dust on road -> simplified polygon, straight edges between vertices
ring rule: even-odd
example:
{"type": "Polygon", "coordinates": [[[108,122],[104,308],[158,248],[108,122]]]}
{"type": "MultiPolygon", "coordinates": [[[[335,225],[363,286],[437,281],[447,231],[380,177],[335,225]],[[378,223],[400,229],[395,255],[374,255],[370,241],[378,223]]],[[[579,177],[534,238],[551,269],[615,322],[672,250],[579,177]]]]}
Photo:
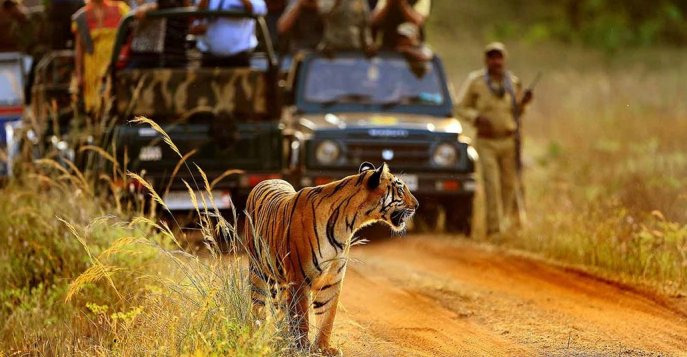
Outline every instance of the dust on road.
{"type": "Polygon", "coordinates": [[[346,356],[415,356],[506,355],[511,356],[534,355],[632,355],[687,355],[687,299],[671,299],[648,295],[583,274],[462,240],[443,237],[414,236],[388,240],[353,249],[351,263],[345,281],[334,333],[334,343],[340,346],[346,356]]]}

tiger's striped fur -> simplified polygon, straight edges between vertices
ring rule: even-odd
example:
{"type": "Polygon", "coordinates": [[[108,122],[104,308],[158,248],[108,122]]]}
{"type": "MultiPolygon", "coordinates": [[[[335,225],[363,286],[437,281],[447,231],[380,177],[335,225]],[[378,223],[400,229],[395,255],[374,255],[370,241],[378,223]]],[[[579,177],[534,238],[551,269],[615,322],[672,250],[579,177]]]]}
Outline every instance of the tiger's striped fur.
{"type": "Polygon", "coordinates": [[[317,334],[314,344],[315,349],[328,354],[337,352],[329,347],[329,342],[347,262],[348,249],[354,238],[355,232],[362,227],[380,221],[385,222],[396,231],[405,230],[405,221],[413,215],[418,206],[418,202],[402,181],[391,174],[385,164],[376,170],[371,163],[362,163],[358,174],[321,186],[305,188],[297,192],[284,180],[270,180],[262,182],[253,189],[248,198],[246,210],[246,228],[247,246],[251,255],[250,271],[251,291],[254,312],[259,319],[264,318],[264,306],[266,297],[276,294],[275,286],[281,287],[285,293],[282,299],[290,315],[291,330],[297,338],[300,348],[308,348],[308,314],[311,303],[317,320],[317,334]]]}

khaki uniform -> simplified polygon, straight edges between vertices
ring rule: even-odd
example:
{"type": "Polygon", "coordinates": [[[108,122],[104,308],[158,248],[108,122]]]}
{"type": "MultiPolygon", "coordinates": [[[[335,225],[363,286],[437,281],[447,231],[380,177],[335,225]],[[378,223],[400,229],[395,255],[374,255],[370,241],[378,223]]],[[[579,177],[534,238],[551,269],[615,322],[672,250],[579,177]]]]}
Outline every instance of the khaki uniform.
{"type": "MultiPolygon", "coordinates": [[[[505,229],[505,217],[512,217],[515,206],[515,190],[518,184],[518,176],[516,168],[516,148],[514,135],[517,126],[513,113],[513,107],[514,99],[507,90],[502,97],[494,93],[485,79],[486,69],[471,72],[464,84],[458,99],[458,114],[473,125],[478,115],[489,119],[493,131],[488,137],[478,134],[475,145],[479,155],[485,193],[487,214],[487,233],[496,233],[505,229]]],[[[513,75],[509,73],[515,98],[520,98],[522,91],[520,81],[513,75]]],[[[492,88],[501,88],[502,84],[492,83],[492,88]]]]}

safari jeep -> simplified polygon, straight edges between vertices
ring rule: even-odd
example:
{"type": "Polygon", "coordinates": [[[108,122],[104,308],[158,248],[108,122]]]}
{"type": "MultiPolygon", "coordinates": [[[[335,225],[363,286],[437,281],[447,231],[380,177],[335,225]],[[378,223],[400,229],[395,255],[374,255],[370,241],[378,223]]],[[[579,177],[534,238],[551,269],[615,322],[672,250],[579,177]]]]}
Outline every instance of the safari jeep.
{"type": "MultiPolygon", "coordinates": [[[[251,188],[261,181],[270,178],[289,178],[286,168],[288,143],[282,132],[280,108],[277,95],[277,71],[276,62],[264,18],[227,11],[202,11],[191,7],[149,12],[144,21],[182,19],[188,23],[210,21],[220,18],[250,17],[256,20],[256,31],[260,45],[253,55],[250,67],[202,67],[201,54],[196,45],[201,39],[188,33],[185,58],[175,58],[175,54],[161,53],[156,57],[146,57],[146,67],[136,67],[122,62],[118,55],[129,38],[136,39],[137,31],[131,30],[134,18],[128,15],[120,25],[112,61],[119,64],[112,69],[113,112],[117,118],[113,138],[120,152],[126,150],[130,159],[129,170],[144,173],[157,189],[166,187],[180,161],[180,155],[190,154],[186,165],[182,165],[171,184],[171,189],[163,198],[171,210],[185,210],[193,208],[184,180],[196,189],[204,189],[201,176],[192,163],[203,169],[213,186],[216,204],[221,210],[231,206],[230,196],[237,204],[244,201],[251,188]],[[137,116],[145,116],[161,126],[169,135],[179,153],[166,144],[160,134],[148,125],[134,125],[129,121],[137,116]],[[227,170],[242,170],[241,174],[231,173],[227,170]]],[[[132,48],[130,56],[137,56],[132,48]]]]}
{"type": "Polygon", "coordinates": [[[428,225],[433,228],[439,207],[443,207],[446,214],[446,230],[456,232],[470,233],[475,180],[474,172],[477,153],[462,134],[462,126],[452,114],[452,98],[440,59],[436,56],[429,62],[413,66],[400,54],[388,52],[369,59],[360,53],[341,53],[330,59],[313,53],[296,56],[286,86],[290,107],[284,113],[286,126],[301,136],[292,146],[300,152],[300,186],[319,185],[354,172],[361,162],[368,161],[377,164],[387,162],[402,178],[419,199],[422,213],[417,216],[429,219],[428,225]]]}
{"type": "Polygon", "coordinates": [[[10,161],[13,148],[13,132],[19,123],[24,110],[24,86],[26,74],[26,57],[20,53],[10,52],[0,53],[0,180],[10,175],[10,161]]]}

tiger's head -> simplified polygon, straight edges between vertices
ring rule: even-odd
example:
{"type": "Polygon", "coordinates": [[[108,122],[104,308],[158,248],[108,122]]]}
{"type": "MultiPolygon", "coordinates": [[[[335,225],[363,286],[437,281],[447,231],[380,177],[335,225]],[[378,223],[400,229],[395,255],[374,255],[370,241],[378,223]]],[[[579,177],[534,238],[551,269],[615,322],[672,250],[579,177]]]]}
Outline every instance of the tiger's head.
{"type": "Polygon", "coordinates": [[[393,175],[385,163],[377,169],[370,162],[364,162],[359,169],[359,174],[366,178],[366,187],[369,199],[366,201],[368,205],[365,210],[367,220],[376,221],[383,221],[389,225],[394,231],[399,232],[405,230],[407,220],[411,218],[419,207],[419,203],[402,180],[393,175]]]}

